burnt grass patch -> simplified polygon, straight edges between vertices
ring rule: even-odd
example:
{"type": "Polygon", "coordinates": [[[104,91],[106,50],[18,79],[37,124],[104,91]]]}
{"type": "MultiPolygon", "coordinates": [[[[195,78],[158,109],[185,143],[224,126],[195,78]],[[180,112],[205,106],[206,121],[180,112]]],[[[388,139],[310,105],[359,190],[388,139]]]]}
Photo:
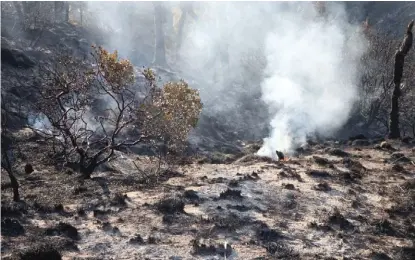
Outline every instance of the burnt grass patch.
{"type": "Polygon", "coordinates": [[[66,213],[62,204],[57,204],[41,203],[36,201],[32,204],[31,208],[35,210],[36,212],[44,214],[48,214],[57,213],[61,215],[66,215],[71,214],[67,212],[66,213]]]}
{"type": "Polygon", "coordinates": [[[256,232],[256,236],[258,240],[262,243],[266,243],[279,241],[280,239],[284,239],[285,237],[283,234],[278,231],[274,229],[269,228],[267,224],[262,223],[257,229],[256,232]]]}
{"type": "Polygon", "coordinates": [[[139,234],[137,234],[133,236],[129,241],[130,244],[137,245],[141,245],[145,244],[145,242],[141,235],[139,234]]]}
{"type": "Polygon", "coordinates": [[[342,161],[343,165],[351,171],[357,176],[355,177],[362,177],[367,170],[360,162],[356,160],[352,160],[351,158],[344,158],[342,161]]]}
{"type": "Polygon", "coordinates": [[[349,153],[344,151],[344,150],[337,148],[329,148],[325,151],[330,155],[340,157],[349,157],[350,155],[349,153]]]}
{"type": "Polygon", "coordinates": [[[25,230],[18,220],[16,219],[15,219],[6,218],[1,220],[1,235],[4,236],[9,236],[14,237],[18,236],[23,235],[25,234],[25,230]]]}
{"type": "Polygon", "coordinates": [[[312,177],[315,178],[327,178],[331,177],[330,173],[326,171],[322,170],[310,170],[306,171],[306,173],[307,175],[312,177]]]}
{"type": "Polygon", "coordinates": [[[301,259],[300,254],[290,247],[281,241],[277,241],[279,242],[273,242],[269,243],[264,247],[267,251],[272,257],[272,259],[301,259]]]}
{"type": "Polygon", "coordinates": [[[249,207],[245,205],[232,205],[228,204],[227,207],[229,209],[238,210],[236,211],[242,212],[246,212],[252,209],[252,207],[249,207]]]}
{"type": "Polygon", "coordinates": [[[415,193],[414,186],[413,182],[409,181],[407,181],[401,186],[403,186],[403,190],[399,189],[395,192],[393,193],[392,202],[394,202],[394,204],[389,208],[384,210],[390,215],[391,218],[402,217],[406,218],[412,214],[415,210],[415,193]]]}
{"type": "Polygon", "coordinates": [[[223,257],[229,257],[232,253],[233,249],[231,244],[226,244],[226,248],[224,243],[218,243],[214,241],[208,240],[206,241],[202,239],[194,239],[192,242],[193,254],[196,255],[219,255],[223,257]]]}
{"type": "Polygon", "coordinates": [[[203,232],[199,233],[199,237],[207,238],[211,238],[218,234],[229,233],[233,233],[240,229],[248,228],[252,227],[253,228],[258,226],[262,224],[262,222],[256,221],[251,218],[246,216],[242,216],[241,214],[228,211],[223,211],[213,215],[206,218],[200,218],[198,222],[203,225],[213,225],[213,227],[209,229],[209,232],[203,232]]]}
{"type": "Polygon", "coordinates": [[[184,209],[185,203],[184,199],[178,196],[171,196],[173,197],[165,198],[161,199],[160,201],[155,204],[156,209],[160,212],[164,214],[166,214],[185,213],[184,209]]]}
{"type": "Polygon", "coordinates": [[[61,254],[57,249],[57,248],[49,244],[44,244],[40,245],[37,245],[17,254],[17,259],[24,260],[59,260],[63,259],[61,254]]]}
{"type": "Polygon", "coordinates": [[[113,206],[121,206],[123,207],[127,205],[128,196],[125,193],[124,195],[119,193],[115,193],[111,198],[110,201],[110,205],[113,206]]]}
{"type": "Polygon", "coordinates": [[[396,254],[396,259],[405,260],[411,260],[415,259],[415,245],[411,246],[413,247],[399,247],[396,249],[397,253],[396,254]]]}
{"type": "Polygon", "coordinates": [[[318,156],[313,156],[313,161],[317,164],[322,166],[326,166],[330,165],[330,161],[328,159],[318,156]]]}
{"type": "Polygon", "coordinates": [[[10,202],[3,202],[2,200],[1,205],[1,216],[2,218],[6,217],[17,218],[27,214],[28,212],[28,207],[25,203],[21,202],[20,203],[10,202]]]}
{"type": "Polygon", "coordinates": [[[392,224],[388,219],[380,219],[372,222],[372,224],[371,224],[374,229],[374,234],[379,235],[398,236],[399,234],[392,224]]]}
{"type": "Polygon", "coordinates": [[[336,207],[328,216],[323,217],[322,222],[323,223],[318,223],[315,221],[311,222],[308,224],[309,228],[310,228],[326,232],[338,230],[347,231],[354,229],[354,225],[345,218],[336,207]]]}
{"type": "Polygon", "coordinates": [[[314,187],[315,190],[320,191],[327,192],[331,190],[331,189],[330,185],[326,182],[322,182],[320,183],[319,183],[316,185],[314,187]]]}
{"type": "Polygon", "coordinates": [[[65,236],[73,240],[79,240],[80,238],[79,234],[77,229],[71,225],[66,223],[60,222],[57,226],[52,228],[48,228],[45,230],[45,234],[48,236],[65,236]]]}
{"type": "Polygon", "coordinates": [[[344,183],[347,184],[353,183],[357,183],[362,177],[360,174],[357,174],[353,172],[339,172],[337,175],[339,181],[344,183]]]}
{"type": "Polygon", "coordinates": [[[240,228],[250,224],[252,223],[251,219],[247,217],[241,217],[238,215],[234,213],[229,213],[229,214],[214,216],[211,220],[211,221],[214,225],[214,230],[217,231],[222,231],[233,232],[240,228]]]}
{"type": "Polygon", "coordinates": [[[354,228],[353,224],[348,221],[340,212],[338,209],[334,209],[334,211],[327,217],[326,222],[328,225],[333,226],[337,226],[342,230],[350,230],[354,228]]]}
{"type": "Polygon", "coordinates": [[[192,190],[185,190],[183,194],[183,198],[187,201],[186,202],[195,203],[199,203],[203,200],[202,199],[198,194],[196,191],[192,190]]]}
{"type": "MultiPolygon", "coordinates": [[[[277,230],[269,227],[266,223],[259,223],[259,225],[256,225],[256,241],[258,241],[260,246],[266,249],[267,253],[274,258],[279,259],[296,259],[300,255],[288,246],[284,243],[284,239],[287,239],[287,237],[277,230]]],[[[252,240],[254,243],[256,242],[252,240]]]]}
{"type": "Polygon", "coordinates": [[[285,183],[281,185],[284,187],[282,188],[290,190],[295,190],[295,186],[293,184],[289,183],[285,183]]]}
{"type": "Polygon", "coordinates": [[[241,194],[241,190],[231,189],[229,188],[224,191],[220,193],[219,198],[216,198],[216,200],[221,199],[225,199],[230,200],[235,199],[240,200],[244,197],[241,194]]]}
{"type": "Polygon", "coordinates": [[[329,225],[322,223],[318,223],[314,221],[308,224],[308,227],[313,229],[326,232],[333,231],[333,230],[329,225]]]}
{"type": "Polygon", "coordinates": [[[144,175],[138,179],[137,180],[133,180],[133,182],[129,181],[121,180],[126,183],[124,184],[130,185],[134,182],[135,182],[146,187],[154,187],[161,183],[163,183],[167,181],[172,178],[178,177],[182,177],[185,175],[184,174],[177,171],[169,170],[171,169],[167,169],[160,172],[160,173],[148,175],[144,175]]]}
{"type": "Polygon", "coordinates": [[[301,176],[294,170],[290,169],[286,169],[280,172],[279,171],[279,176],[282,178],[294,179],[300,182],[303,182],[303,180],[301,176]]]}
{"type": "Polygon", "coordinates": [[[404,163],[409,163],[412,161],[402,153],[398,152],[393,152],[389,160],[391,163],[395,163],[397,162],[402,163],[406,164],[404,163]]]}

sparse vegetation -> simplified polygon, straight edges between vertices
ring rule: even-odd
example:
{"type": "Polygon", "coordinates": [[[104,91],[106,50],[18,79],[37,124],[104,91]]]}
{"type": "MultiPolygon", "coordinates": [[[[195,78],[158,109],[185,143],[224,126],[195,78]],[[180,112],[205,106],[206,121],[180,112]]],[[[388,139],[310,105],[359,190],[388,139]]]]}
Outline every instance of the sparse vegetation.
{"type": "MultiPolygon", "coordinates": [[[[307,136],[304,144],[289,151],[278,151],[274,153],[280,160],[259,156],[258,152],[265,142],[261,140],[271,110],[261,97],[261,82],[269,75],[264,40],[256,38],[245,52],[232,53],[247,46],[243,41],[237,46],[217,46],[222,70],[208,68],[196,74],[189,68],[200,64],[181,65],[188,53],[179,47],[189,47],[187,33],[196,30],[198,21],[208,15],[196,3],[189,5],[181,3],[173,8],[166,3],[121,6],[123,17],[113,17],[104,2],[100,8],[86,2],[2,2],[2,31],[1,210],[2,259],[76,259],[80,258],[165,259],[240,258],[249,259],[414,259],[415,219],[414,144],[415,126],[414,113],[414,53],[404,46],[396,52],[402,38],[371,28],[368,19],[364,28],[369,44],[360,68],[359,97],[349,123],[340,136],[324,137],[322,129],[314,135],[307,136]],[[236,105],[222,113],[223,99],[215,96],[202,105],[209,90],[222,87],[224,96],[229,94],[236,105]],[[390,100],[397,98],[392,89],[400,87],[398,129],[390,124],[390,100]],[[393,81],[395,54],[400,58],[405,51],[405,70],[395,69],[397,76],[393,81]],[[240,67],[233,79],[220,81],[217,76],[233,72],[240,67]],[[402,140],[385,137],[391,131],[390,137],[402,136],[402,140]],[[103,15],[109,20],[98,23],[103,15]]],[[[317,20],[324,23],[330,19],[330,8],[320,1],[317,5],[317,20]]],[[[219,22],[214,35],[198,35],[203,46],[222,33],[219,22]]],[[[395,21],[394,30],[403,26],[406,21],[395,21]]],[[[288,27],[285,33],[299,35],[288,27]]],[[[243,16],[251,23],[262,22],[243,16]]],[[[264,32],[268,29],[265,24],[258,27],[264,32]]],[[[297,66],[287,66],[288,70],[296,70],[297,66]]],[[[213,66],[212,61],[199,61],[213,66]]],[[[388,20],[395,17],[391,11],[388,20]]]]}

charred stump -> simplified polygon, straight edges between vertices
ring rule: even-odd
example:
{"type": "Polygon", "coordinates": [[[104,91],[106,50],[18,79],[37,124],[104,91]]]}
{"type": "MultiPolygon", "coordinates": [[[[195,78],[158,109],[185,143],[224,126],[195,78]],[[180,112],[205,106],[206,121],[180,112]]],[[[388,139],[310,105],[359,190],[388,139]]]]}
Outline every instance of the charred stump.
{"type": "Polygon", "coordinates": [[[394,89],[391,101],[391,105],[389,125],[389,132],[388,137],[392,139],[396,139],[400,138],[399,119],[399,98],[401,95],[401,82],[403,73],[404,61],[405,57],[409,51],[412,46],[413,40],[413,36],[412,29],[415,21],[411,21],[408,25],[406,33],[402,43],[400,47],[395,54],[394,77],[394,89]]]}

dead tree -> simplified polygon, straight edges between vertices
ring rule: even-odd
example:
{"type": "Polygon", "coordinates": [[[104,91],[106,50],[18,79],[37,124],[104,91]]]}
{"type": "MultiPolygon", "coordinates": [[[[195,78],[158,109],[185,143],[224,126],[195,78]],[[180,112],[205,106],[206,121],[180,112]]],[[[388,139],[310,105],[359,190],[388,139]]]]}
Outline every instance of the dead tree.
{"type": "Polygon", "coordinates": [[[89,178],[96,168],[114,156],[115,150],[128,146],[132,146],[144,140],[142,135],[131,141],[125,137],[126,131],[137,123],[139,112],[137,105],[136,93],[131,88],[133,72],[132,65],[126,61],[118,61],[117,53],[111,54],[101,48],[97,48],[92,62],[98,65],[95,69],[91,68],[88,61],[77,60],[67,55],[62,57],[51,66],[47,65],[42,66],[41,80],[42,84],[39,89],[39,100],[36,105],[36,109],[43,116],[40,120],[47,121],[50,127],[33,129],[38,133],[47,138],[52,138],[59,141],[67,164],[77,164],[83,177],[89,178]],[[94,99],[105,99],[110,105],[104,108],[98,108],[97,114],[91,110],[94,99]]]}
{"type": "Polygon", "coordinates": [[[390,40],[388,36],[372,30],[367,19],[362,28],[370,44],[370,48],[361,59],[361,75],[359,87],[359,101],[357,104],[358,117],[362,124],[361,129],[370,132],[374,132],[377,134],[386,134],[389,130],[389,115],[388,106],[392,93],[393,82],[390,78],[391,72],[391,65],[394,59],[396,42],[395,40],[390,40]]]}
{"type": "Polygon", "coordinates": [[[399,116],[399,98],[401,95],[401,83],[403,72],[404,63],[405,57],[411,48],[413,43],[413,36],[412,29],[415,21],[411,21],[408,25],[406,33],[402,43],[398,50],[396,51],[395,55],[394,76],[393,80],[394,84],[394,89],[391,101],[391,109],[389,119],[390,117],[389,126],[389,132],[388,137],[392,139],[400,139],[399,116]]]}

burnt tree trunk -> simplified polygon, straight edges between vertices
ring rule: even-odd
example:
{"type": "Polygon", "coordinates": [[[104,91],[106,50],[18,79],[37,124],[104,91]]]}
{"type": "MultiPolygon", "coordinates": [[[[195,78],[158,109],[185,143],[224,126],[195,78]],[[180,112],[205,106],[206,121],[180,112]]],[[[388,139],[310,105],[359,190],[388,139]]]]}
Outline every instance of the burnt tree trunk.
{"type": "Polygon", "coordinates": [[[80,171],[84,179],[90,179],[92,174],[98,166],[98,164],[92,162],[86,166],[81,164],[80,167],[80,171]]]}
{"type": "Polygon", "coordinates": [[[397,51],[395,55],[394,76],[394,89],[391,101],[391,107],[389,123],[389,132],[388,137],[392,139],[400,139],[399,116],[399,98],[401,95],[401,82],[403,73],[404,61],[406,55],[409,51],[412,46],[413,38],[412,29],[415,21],[411,21],[408,26],[404,39],[400,47],[397,51]]]}
{"type": "Polygon", "coordinates": [[[86,4],[85,4],[82,2],[81,2],[79,10],[80,12],[80,24],[82,27],[83,23],[84,11],[86,4]]]}
{"type": "Polygon", "coordinates": [[[11,184],[13,191],[13,200],[16,202],[20,201],[19,189],[19,185],[17,180],[13,173],[12,167],[6,150],[3,153],[2,164],[2,168],[4,168],[8,174],[9,178],[10,178],[11,184]]]}
{"type": "MultiPolygon", "coordinates": [[[[1,134],[1,166],[7,173],[10,179],[12,188],[13,188],[13,200],[17,202],[18,201],[20,201],[19,188],[19,184],[15,176],[14,176],[12,164],[9,157],[8,152],[13,149],[12,148],[12,139],[7,136],[4,129],[5,125],[4,126],[5,122],[4,118],[2,118],[2,125],[3,123],[1,134]]],[[[4,115],[3,112],[2,115],[4,115]]]]}
{"type": "Polygon", "coordinates": [[[80,172],[83,178],[86,179],[90,179],[92,174],[97,167],[98,167],[97,158],[87,158],[87,156],[86,152],[82,149],[78,149],[78,153],[80,157],[79,166],[80,172]]]}
{"type": "Polygon", "coordinates": [[[165,43],[165,39],[163,27],[164,13],[164,8],[161,3],[155,1],[154,5],[154,9],[155,15],[154,13],[155,35],[155,45],[154,58],[153,63],[162,66],[167,65],[166,58],[165,43]]]}
{"type": "Polygon", "coordinates": [[[69,22],[69,17],[70,9],[69,11],[70,7],[69,2],[66,2],[65,0],[64,5],[64,18],[65,18],[64,22],[69,22]]]}

